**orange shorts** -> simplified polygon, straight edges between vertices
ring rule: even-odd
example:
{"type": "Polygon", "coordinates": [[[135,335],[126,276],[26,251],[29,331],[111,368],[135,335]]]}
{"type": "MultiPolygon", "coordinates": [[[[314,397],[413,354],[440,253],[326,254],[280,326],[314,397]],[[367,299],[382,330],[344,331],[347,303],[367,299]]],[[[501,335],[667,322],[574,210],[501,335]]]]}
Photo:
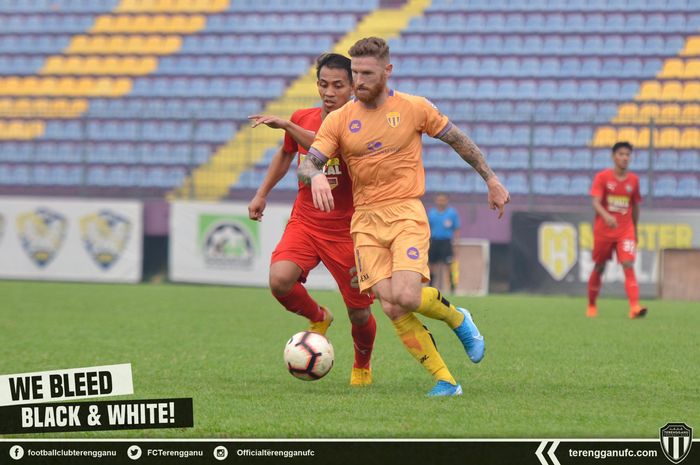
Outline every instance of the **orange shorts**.
{"type": "Polygon", "coordinates": [[[424,206],[418,198],[376,204],[369,207],[357,207],[351,221],[351,233],[355,248],[355,259],[359,278],[360,292],[366,292],[379,281],[391,277],[394,271],[414,271],[421,274],[424,282],[429,281],[428,255],[430,234],[430,229],[424,206]]]}

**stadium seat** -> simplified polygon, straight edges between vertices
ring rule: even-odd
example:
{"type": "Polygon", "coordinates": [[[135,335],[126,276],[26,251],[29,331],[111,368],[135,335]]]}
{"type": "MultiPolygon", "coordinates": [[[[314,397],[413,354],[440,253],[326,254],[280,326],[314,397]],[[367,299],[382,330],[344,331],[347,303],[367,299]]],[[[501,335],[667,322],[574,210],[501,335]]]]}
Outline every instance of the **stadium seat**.
{"type": "Polygon", "coordinates": [[[662,171],[676,171],[678,168],[678,153],[674,150],[660,150],[656,155],[653,160],[653,165],[654,169],[662,171]]]}
{"type": "Polygon", "coordinates": [[[677,182],[675,177],[671,176],[665,175],[656,178],[653,184],[653,192],[655,196],[662,197],[672,197],[676,195],[677,187],[677,182]]]}
{"type": "Polygon", "coordinates": [[[693,128],[685,128],[682,132],[681,139],[679,145],[680,148],[700,148],[700,130],[693,128]]]}

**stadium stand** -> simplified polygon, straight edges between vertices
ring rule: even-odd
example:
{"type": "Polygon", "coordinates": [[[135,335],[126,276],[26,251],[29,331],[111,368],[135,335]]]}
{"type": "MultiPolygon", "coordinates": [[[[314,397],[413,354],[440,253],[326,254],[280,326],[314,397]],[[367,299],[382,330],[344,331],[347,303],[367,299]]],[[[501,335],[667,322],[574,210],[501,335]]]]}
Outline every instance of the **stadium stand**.
{"type": "MultiPolygon", "coordinates": [[[[700,205],[700,3],[683,0],[572,0],[417,0],[402,2],[319,0],[284,1],[174,0],[7,0],[0,5],[0,192],[32,192],[32,186],[88,187],[98,195],[131,195],[136,187],[156,196],[234,197],[258,186],[280,132],[248,129],[246,115],[263,111],[284,114],[316,102],[312,64],[316,55],[329,50],[344,52],[356,38],[373,34],[389,38],[395,70],[391,85],[400,91],[424,95],[474,138],[513,193],[568,199],[585,195],[592,171],[609,164],[607,148],[618,139],[627,139],[638,148],[633,168],[646,174],[643,187],[662,199],[692,199],[700,205]]],[[[428,191],[449,190],[459,194],[478,194],[484,189],[459,158],[441,143],[426,139],[424,156],[428,191]]],[[[293,191],[297,184],[291,171],[277,189],[293,191]]]]}

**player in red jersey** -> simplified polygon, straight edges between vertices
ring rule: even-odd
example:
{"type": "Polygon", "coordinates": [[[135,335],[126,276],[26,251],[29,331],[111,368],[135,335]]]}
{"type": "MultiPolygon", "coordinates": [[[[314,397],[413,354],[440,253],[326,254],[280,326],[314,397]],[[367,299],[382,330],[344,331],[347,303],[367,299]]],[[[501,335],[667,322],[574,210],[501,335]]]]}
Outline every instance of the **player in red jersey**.
{"type": "Polygon", "coordinates": [[[628,142],[617,142],[612,148],[612,159],[615,167],[600,171],[596,174],[591,187],[592,204],[595,211],[593,260],[595,265],[588,282],[589,305],[587,311],[587,317],[595,317],[597,313],[596,301],[601,285],[601,278],[607,261],[611,259],[614,250],[625,274],[625,287],[630,305],[629,318],[638,318],[646,315],[647,309],[639,305],[639,290],[633,266],[636,252],[636,235],[641,199],[638,176],[627,170],[633,148],[628,142]]]}
{"type": "MultiPolygon", "coordinates": [[[[369,308],[374,298],[359,292],[353,244],[350,234],[350,221],[354,212],[351,183],[345,163],[336,157],[326,164],[324,172],[331,186],[336,209],[330,212],[320,212],[314,206],[310,187],[300,182],[297,196],[286,230],[272,255],[269,279],[272,294],[288,311],[302,315],[310,320],[310,330],[325,334],[333,319],[331,312],[313,300],[303,285],[309,272],[322,261],[335,279],[345,302],[351,323],[355,350],[355,359],[351,374],[351,385],[360,386],[372,384],[370,361],[376,330],[376,322],[369,308]]],[[[298,154],[298,164],[304,158],[323,119],[331,112],[342,107],[352,96],[352,77],[349,58],[337,54],[326,54],[318,58],[316,69],[318,91],[322,101],[322,107],[298,110],[287,120],[267,115],[252,115],[253,127],[262,124],[286,130],[284,144],[273,157],[264,180],[249,205],[249,218],[261,221],[266,204],[266,196],[288,171],[292,160],[298,154]]]]}

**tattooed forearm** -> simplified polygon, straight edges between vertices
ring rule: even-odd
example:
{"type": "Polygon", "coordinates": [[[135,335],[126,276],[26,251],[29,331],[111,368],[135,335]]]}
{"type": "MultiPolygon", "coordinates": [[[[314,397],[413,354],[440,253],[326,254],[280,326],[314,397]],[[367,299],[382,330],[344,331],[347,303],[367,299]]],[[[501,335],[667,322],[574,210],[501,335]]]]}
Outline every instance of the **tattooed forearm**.
{"type": "Polygon", "coordinates": [[[450,145],[460,156],[464,160],[472,166],[481,176],[486,181],[495,175],[488,165],[482,152],[472,140],[457,127],[453,125],[440,139],[444,142],[450,145]]]}
{"type": "Polygon", "coordinates": [[[312,178],[316,175],[322,173],[323,166],[325,165],[326,161],[320,159],[310,152],[301,162],[298,168],[298,178],[303,184],[310,185],[312,178]]]}

